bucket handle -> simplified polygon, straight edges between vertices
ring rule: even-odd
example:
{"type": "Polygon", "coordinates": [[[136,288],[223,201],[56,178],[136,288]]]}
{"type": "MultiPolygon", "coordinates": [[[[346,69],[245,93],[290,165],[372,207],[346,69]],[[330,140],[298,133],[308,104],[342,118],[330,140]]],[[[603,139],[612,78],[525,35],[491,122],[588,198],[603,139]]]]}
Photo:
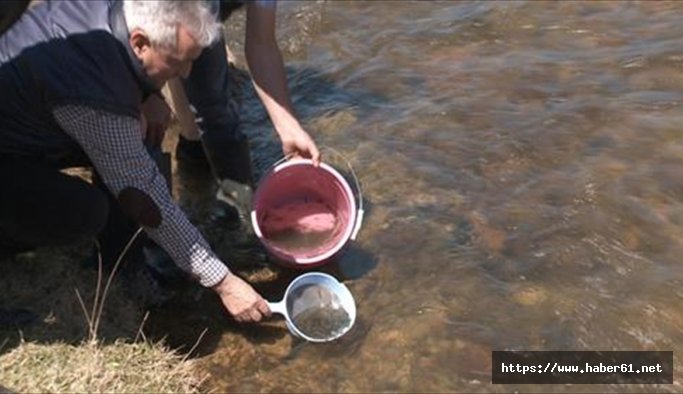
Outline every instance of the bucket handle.
{"type": "MultiPolygon", "coordinates": [[[[340,157],[346,164],[353,178],[355,184],[355,188],[357,192],[358,208],[355,224],[351,234],[350,239],[355,241],[360,230],[361,229],[364,215],[363,200],[362,189],[361,191],[360,183],[356,174],[348,159],[342,154],[339,151],[328,146],[321,146],[320,151],[328,151],[340,157]]],[[[275,162],[270,168],[272,169],[292,158],[294,154],[288,154],[275,162]]],[[[252,216],[255,214],[253,211],[252,216]]]]}
{"type": "Polygon", "coordinates": [[[274,169],[275,168],[279,165],[287,161],[293,157],[295,155],[292,153],[289,154],[282,157],[271,165],[270,168],[270,169],[274,169]]]}
{"type": "Polygon", "coordinates": [[[358,210],[355,225],[354,223],[354,228],[351,234],[350,239],[355,241],[358,234],[361,228],[364,214],[363,201],[363,197],[362,192],[358,178],[349,160],[342,154],[339,151],[328,146],[322,146],[320,150],[328,151],[336,155],[342,159],[346,164],[353,178],[355,184],[355,188],[357,192],[358,206],[358,210]]]}

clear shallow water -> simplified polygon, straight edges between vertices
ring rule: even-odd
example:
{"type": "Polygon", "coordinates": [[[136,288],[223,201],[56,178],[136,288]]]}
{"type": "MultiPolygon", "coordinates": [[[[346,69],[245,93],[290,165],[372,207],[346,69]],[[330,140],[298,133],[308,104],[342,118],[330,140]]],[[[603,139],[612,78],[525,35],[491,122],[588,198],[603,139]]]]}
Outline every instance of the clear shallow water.
{"type": "MultiPolygon", "coordinates": [[[[368,210],[357,244],[330,271],[346,282],[358,302],[358,321],[353,331],[332,345],[304,345],[291,338],[277,321],[247,328],[221,323],[222,332],[201,362],[212,372],[211,385],[220,391],[329,391],[476,392],[521,390],[535,392],[603,392],[682,391],[679,353],[683,350],[683,106],[683,2],[493,2],[297,2],[281,2],[279,35],[284,47],[295,107],[318,142],[344,152],[359,174],[368,210]],[[491,349],[556,350],[674,350],[676,384],[669,386],[501,386],[490,385],[491,349]]],[[[248,93],[244,120],[254,148],[257,172],[261,173],[281,155],[262,110],[248,93]]],[[[256,282],[295,275],[261,263],[256,282]]],[[[220,245],[229,237],[217,235],[219,253],[235,257],[235,250],[220,245]]],[[[253,250],[235,260],[263,260],[253,250]]],[[[184,202],[201,215],[202,201],[184,202]]],[[[207,221],[207,233],[221,233],[207,221]]],[[[242,45],[236,40],[232,47],[238,55],[242,45]]],[[[228,33],[237,39],[238,23],[228,33]]],[[[262,291],[276,300],[278,291],[262,291]]]]}

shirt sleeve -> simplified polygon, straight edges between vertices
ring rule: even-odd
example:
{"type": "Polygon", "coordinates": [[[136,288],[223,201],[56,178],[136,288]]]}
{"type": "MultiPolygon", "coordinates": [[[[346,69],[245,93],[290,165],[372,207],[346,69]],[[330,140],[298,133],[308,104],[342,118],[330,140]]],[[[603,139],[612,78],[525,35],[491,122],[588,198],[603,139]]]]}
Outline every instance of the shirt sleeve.
{"type": "Polygon", "coordinates": [[[136,188],[151,197],[161,213],[161,224],[155,228],[145,227],[146,233],[169,254],[177,265],[197,279],[204,286],[208,287],[219,283],[230,271],[218,258],[195,226],[191,224],[183,212],[173,200],[165,180],[143,145],[140,128],[140,121],[132,117],[123,116],[85,106],[73,105],[66,105],[54,108],[53,114],[57,122],[66,133],[77,141],[90,159],[106,185],[116,197],[123,189],[130,187],[136,188]]]}

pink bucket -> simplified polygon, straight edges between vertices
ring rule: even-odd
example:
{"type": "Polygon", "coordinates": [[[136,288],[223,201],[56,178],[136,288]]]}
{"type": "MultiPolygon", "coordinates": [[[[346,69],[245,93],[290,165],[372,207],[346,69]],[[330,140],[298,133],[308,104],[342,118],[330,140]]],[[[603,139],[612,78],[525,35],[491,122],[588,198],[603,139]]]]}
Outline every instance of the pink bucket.
{"type": "Polygon", "coordinates": [[[358,204],[351,188],[344,177],[330,165],[322,163],[316,168],[309,159],[296,159],[277,164],[262,178],[254,195],[251,221],[256,235],[269,253],[278,262],[290,267],[304,269],[322,265],[334,259],[349,241],[354,239],[360,229],[363,215],[362,200],[357,179],[350,166],[359,194],[358,204]]]}

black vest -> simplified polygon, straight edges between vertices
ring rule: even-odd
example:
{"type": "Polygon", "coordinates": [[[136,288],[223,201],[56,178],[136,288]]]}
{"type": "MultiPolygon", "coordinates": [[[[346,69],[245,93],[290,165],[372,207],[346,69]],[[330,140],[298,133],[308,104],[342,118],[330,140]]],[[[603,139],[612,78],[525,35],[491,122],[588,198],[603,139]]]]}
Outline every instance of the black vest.
{"type": "Polygon", "coordinates": [[[0,155],[18,155],[50,160],[60,160],[80,151],[78,145],[60,129],[52,115],[52,110],[60,105],[77,104],[137,118],[142,100],[156,89],[147,77],[128,44],[128,36],[121,1],[65,0],[48,0],[29,8],[11,28],[0,37],[0,155]]]}

